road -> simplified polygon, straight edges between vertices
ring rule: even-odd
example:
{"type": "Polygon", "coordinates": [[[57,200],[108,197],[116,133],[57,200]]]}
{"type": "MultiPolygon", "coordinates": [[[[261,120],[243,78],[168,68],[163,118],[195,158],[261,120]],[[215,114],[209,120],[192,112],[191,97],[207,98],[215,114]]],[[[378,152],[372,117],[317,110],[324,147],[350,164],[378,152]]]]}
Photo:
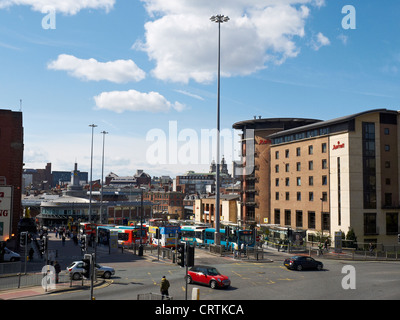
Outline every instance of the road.
{"type": "MultiPolygon", "coordinates": [[[[359,261],[344,261],[321,258],[325,268],[321,271],[297,271],[287,270],[283,265],[283,260],[288,256],[283,253],[269,252],[264,262],[251,262],[234,260],[230,258],[216,256],[196,250],[196,264],[207,264],[215,266],[220,272],[229,276],[233,285],[227,289],[220,289],[214,290],[208,287],[196,284],[188,285],[187,297],[191,299],[192,290],[196,287],[200,289],[200,300],[333,300],[362,300],[366,299],[387,300],[400,300],[400,262],[359,261]],[[352,288],[345,289],[343,285],[350,274],[346,271],[349,265],[353,271],[352,288]]],[[[99,255],[99,262],[114,267],[117,274],[111,279],[94,288],[94,296],[96,300],[136,300],[138,294],[151,293],[159,293],[159,286],[162,276],[166,276],[172,285],[169,291],[174,300],[184,300],[186,295],[186,285],[184,281],[185,269],[178,266],[154,257],[139,258],[127,252],[117,255],[99,255]]],[[[82,289],[24,298],[28,300],[90,300],[90,290],[86,287],[82,289]]]]}

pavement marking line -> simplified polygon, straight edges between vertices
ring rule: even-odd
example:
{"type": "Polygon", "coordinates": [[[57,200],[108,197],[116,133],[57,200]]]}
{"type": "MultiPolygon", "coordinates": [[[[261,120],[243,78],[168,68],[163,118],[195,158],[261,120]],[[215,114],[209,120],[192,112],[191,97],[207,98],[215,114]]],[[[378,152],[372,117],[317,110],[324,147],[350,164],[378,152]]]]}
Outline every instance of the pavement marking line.
{"type": "Polygon", "coordinates": [[[150,272],[148,272],[148,275],[151,277],[151,281],[153,281],[153,284],[156,285],[157,285],[157,283],[152,276],[150,272]]]}

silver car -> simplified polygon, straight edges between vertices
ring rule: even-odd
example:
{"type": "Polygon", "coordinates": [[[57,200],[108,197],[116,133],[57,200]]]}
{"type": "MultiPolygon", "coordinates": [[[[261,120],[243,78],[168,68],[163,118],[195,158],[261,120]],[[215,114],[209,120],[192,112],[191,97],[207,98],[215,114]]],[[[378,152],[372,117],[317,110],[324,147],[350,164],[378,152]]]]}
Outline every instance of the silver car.
{"type": "MultiPolygon", "coordinates": [[[[73,280],[78,280],[82,278],[82,274],[84,271],[84,267],[83,269],[84,262],[82,261],[74,261],[66,268],[66,272],[71,276],[73,280]]],[[[115,272],[114,268],[97,264],[95,265],[96,269],[96,274],[98,277],[102,277],[106,279],[110,279],[113,274],[114,276],[115,272]]]]}

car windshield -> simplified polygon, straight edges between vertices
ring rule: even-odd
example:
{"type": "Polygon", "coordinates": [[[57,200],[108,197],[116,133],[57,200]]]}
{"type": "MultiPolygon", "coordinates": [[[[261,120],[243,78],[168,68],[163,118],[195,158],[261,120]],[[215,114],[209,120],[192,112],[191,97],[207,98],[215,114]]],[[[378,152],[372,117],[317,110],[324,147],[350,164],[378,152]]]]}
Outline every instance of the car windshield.
{"type": "Polygon", "coordinates": [[[220,274],[216,268],[208,268],[207,270],[207,274],[210,275],[218,275],[220,274]]]}

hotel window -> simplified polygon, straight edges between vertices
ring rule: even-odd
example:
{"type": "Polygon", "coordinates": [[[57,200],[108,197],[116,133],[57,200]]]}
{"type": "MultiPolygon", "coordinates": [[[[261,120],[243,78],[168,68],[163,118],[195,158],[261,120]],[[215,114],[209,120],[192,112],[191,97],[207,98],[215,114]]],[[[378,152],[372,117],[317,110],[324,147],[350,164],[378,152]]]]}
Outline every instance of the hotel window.
{"type": "Polygon", "coordinates": [[[275,173],[279,173],[279,165],[275,165],[275,173]]]}
{"type": "Polygon", "coordinates": [[[364,235],[373,235],[377,234],[376,221],[376,213],[364,213],[364,235]]]}
{"type": "Polygon", "coordinates": [[[301,177],[297,177],[296,180],[297,186],[301,186],[301,177]]]}
{"type": "Polygon", "coordinates": [[[301,151],[300,147],[297,147],[296,150],[296,156],[301,156],[301,151]]]}
{"type": "Polygon", "coordinates": [[[322,195],[321,201],[326,202],[327,200],[327,192],[323,192],[322,195]]]}
{"type": "Polygon", "coordinates": [[[385,201],[384,199],[385,203],[385,206],[390,207],[392,206],[392,193],[385,193],[384,195],[385,201]]]}
{"type": "Polygon", "coordinates": [[[399,233],[398,222],[398,214],[397,212],[393,212],[391,213],[386,213],[386,234],[391,235],[395,235],[399,233]]]}
{"type": "Polygon", "coordinates": [[[290,184],[290,182],[289,178],[285,178],[285,186],[289,186],[290,184]]]}
{"type": "Polygon", "coordinates": [[[313,154],[313,147],[311,144],[308,148],[308,154],[311,155],[313,154]]]}
{"type": "Polygon", "coordinates": [[[309,176],[309,186],[313,186],[313,176],[309,176]]]}
{"type": "Polygon", "coordinates": [[[301,162],[297,162],[296,165],[296,169],[297,171],[301,171],[301,162]]]}
{"type": "Polygon", "coordinates": [[[309,170],[313,170],[313,161],[309,161],[308,164],[309,170]]]}
{"type": "Polygon", "coordinates": [[[372,122],[362,122],[362,141],[363,147],[362,151],[363,169],[363,202],[364,208],[369,209],[375,209],[377,205],[376,202],[376,161],[375,157],[376,153],[375,142],[375,124],[372,122]]]}
{"type": "Polygon", "coordinates": [[[385,161],[385,168],[390,168],[390,161],[385,161]]]}
{"type": "Polygon", "coordinates": [[[297,192],[297,201],[301,201],[301,192],[297,192]]]}
{"type": "Polygon", "coordinates": [[[313,211],[309,211],[308,214],[308,228],[311,229],[315,229],[315,212],[313,211]]]}
{"type": "Polygon", "coordinates": [[[285,152],[285,158],[289,158],[289,149],[286,149],[285,152]]]}
{"type": "Polygon", "coordinates": [[[384,133],[385,135],[389,135],[390,133],[390,132],[389,128],[384,128],[384,133]]]}
{"type": "Polygon", "coordinates": [[[327,160],[326,159],[322,159],[322,169],[327,169],[327,160]]]}
{"type": "Polygon", "coordinates": [[[276,209],[275,208],[274,213],[275,224],[278,224],[279,226],[280,222],[280,209],[276,209]]]}
{"type": "Polygon", "coordinates": [[[290,224],[291,226],[291,211],[289,210],[285,210],[285,225],[289,226],[290,224]]]}
{"type": "Polygon", "coordinates": [[[322,143],[322,153],[326,153],[327,151],[327,144],[326,143],[322,143]]]}
{"type": "Polygon", "coordinates": [[[275,151],[275,159],[279,159],[279,151],[275,151]]]}
{"type": "Polygon", "coordinates": [[[278,187],[279,185],[279,178],[276,178],[275,181],[275,186],[278,187]]]}
{"type": "Polygon", "coordinates": [[[300,210],[296,210],[296,227],[303,227],[303,212],[300,210]]]}
{"type": "Polygon", "coordinates": [[[285,172],[289,172],[290,170],[290,168],[289,164],[285,164],[285,172]]]}
{"type": "Polygon", "coordinates": [[[390,151],[390,145],[385,145],[385,150],[386,152],[390,151]]]}
{"type": "Polygon", "coordinates": [[[285,200],[288,201],[290,200],[290,193],[289,192],[285,192],[285,200]]]}
{"type": "Polygon", "coordinates": [[[275,195],[275,200],[279,200],[279,192],[276,192],[275,195]]]}
{"type": "Polygon", "coordinates": [[[309,192],[309,201],[313,201],[314,199],[314,197],[313,192],[309,192]]]}
{"type": "Polygon", "coordinates": [[[327,185],[327,176],[325,175],[323,176],[322,177],[322,185],[327,185]]]}

